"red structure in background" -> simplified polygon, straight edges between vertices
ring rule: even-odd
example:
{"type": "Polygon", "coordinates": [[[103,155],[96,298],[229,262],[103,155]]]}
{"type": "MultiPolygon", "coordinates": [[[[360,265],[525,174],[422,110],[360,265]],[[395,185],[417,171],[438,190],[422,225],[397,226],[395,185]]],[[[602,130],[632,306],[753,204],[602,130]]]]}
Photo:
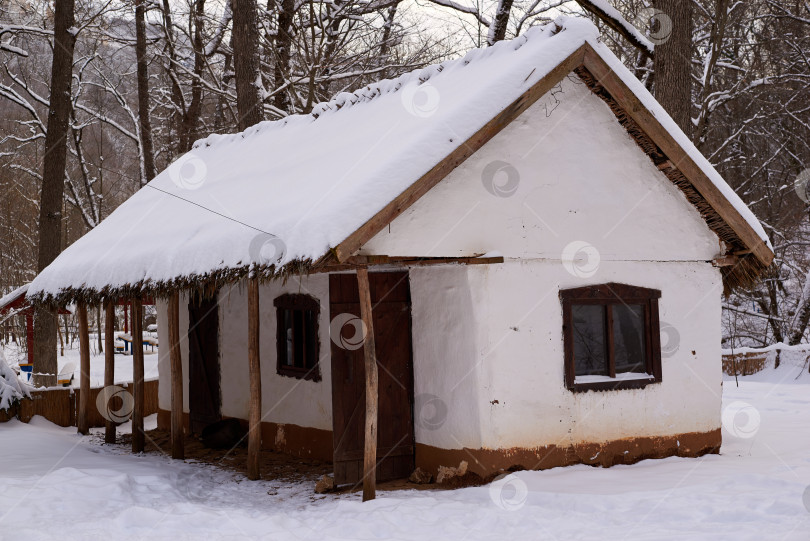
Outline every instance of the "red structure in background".
{"type": "MultiPolygon", "coordinates": [[[[0,319],[12,313],[15,315],[25,315],[26,321],[27,363],[20,363],[21,367],[28,366],[32,366],[34,361],[34,326],[33,321],[34,309],[27,301],[26,296],[28,283],[5,296],[0,299],[0,319]]],[[[69,314],[72,313],[60,307],[59,314],[69,314]]]]}
{"type": "MultiPolygon", "coordinates": [[[[21,367],[33,365],[34,359],[33,334],[34,328],[33,320],[34,310],[32,306],[27,302],[26,295],[28,288],[27,284],[0,298],[0,319],[12,313],[15,315],[24,315],[26,319],[26,338],[28,355],[27,359],[28,363],[21,363],[21,367]]],[[[131,304],[127,299],[120,299],[116,305],[125,307],[124,312],[124,332],[129,333],[129,315],[131,304]]],[[[156,304],[153,297],[145,296],[142,302],[143,306],[156,304]]],[[[60,308],[59,314],[72,314],[67,309],[60,308]]]]}
{"type": "MultiPolygon", "coordinates": [[[[129,315],[131,308],[131,303],[126,299],[121,299],[117,303],[116,302],[117,306],[121,306],[125,307],[124,312],[124,332],[129,334],[129,315]]],[[[155,303],[154,298],[145,295],[142,299],[142,306],[152,305],[156,304],[155,303]]]]}

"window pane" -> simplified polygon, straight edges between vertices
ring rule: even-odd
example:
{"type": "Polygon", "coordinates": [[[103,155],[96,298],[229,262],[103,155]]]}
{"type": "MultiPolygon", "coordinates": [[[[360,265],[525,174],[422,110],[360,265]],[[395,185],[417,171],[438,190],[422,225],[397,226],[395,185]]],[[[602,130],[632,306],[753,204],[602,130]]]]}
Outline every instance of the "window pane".
{"type": "Polygon", "coordinates": [[[644,307],[640,305],[621,305],[612,305],[613,321],[613,333],[616,373],[631,372],[646,373],[644,330],[645,325],[644,314],[644,307]]]}
{"type": "Polygon", "coordinates": [[[292,366],[293,352],[293,336],[292,313],[288,308],[283,311],[284,319],[284,325],[286,340],[286,357],[284,360],[284,364],[288,366],[292,366]]]}
{"type": "Polygon", "coordinates": [[[600,305],[572,305],[574,349],[575,371],[576,376],[591,375],[608,375],[606,354],[605,325],[605,307],[600,305]]]}
{"type": "Polygon", "coordinates": [[[292,310],[293,318],[293,365],[298,368],[304,368],[304,361],[303,318],[303,311],[299,310],[292,310]]]}
{"type": "Polygon", "coordinates": [[[318,360],[317,355],[317,340],[318,340],[316,323],[316,316],[314,312],[308,309],[305,313],[305,324],[306,334],[305,339],[307,356],[306,357],[306,368],[311,369],[316,365],[318,360]]]}

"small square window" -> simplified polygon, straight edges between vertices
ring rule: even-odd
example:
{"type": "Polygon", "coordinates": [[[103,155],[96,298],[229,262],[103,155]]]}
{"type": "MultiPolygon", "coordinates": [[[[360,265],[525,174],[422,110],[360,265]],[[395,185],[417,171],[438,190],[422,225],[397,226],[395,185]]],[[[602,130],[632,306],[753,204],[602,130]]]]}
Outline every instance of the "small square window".
{"type": "Polygon", "coordinates": [[[277,310],[277,374],[304,379],[319,381],[320,377],[318,362],[319,358],[318,320],[320,307],[317,299],[306,295],[294,294],[287,294],[275,299],[274,304],[277,310]]]}
{"type": "Polygon", "coordinates": [[[658,315],[658,302],[660,291],[619,284],[606,284],[560,291],[563,306],[566,386],[575,391],[624,389],[644,387],[648,384],[661,381],[660,347],[658,315]]]}

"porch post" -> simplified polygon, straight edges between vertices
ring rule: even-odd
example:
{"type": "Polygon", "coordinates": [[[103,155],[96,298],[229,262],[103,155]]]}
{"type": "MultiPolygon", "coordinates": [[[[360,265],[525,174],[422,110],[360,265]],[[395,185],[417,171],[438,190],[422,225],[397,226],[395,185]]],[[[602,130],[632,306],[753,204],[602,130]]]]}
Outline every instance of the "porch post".
{"type": "Polygon", "coordinates": [[[366,409],[365,414],[364,459],[363,494],[363,501],[375,499],[376,495],[376,464],[377,442],[378,404],[378,371],[376,361],[375,341],[372,317],[372,308],[367,267],[358,267],[357,272],[361,318],[366,330],[364,342],[365,379],[366,383],[365,396],[366,409]]]}
{"type": "Polygon", "coordinates": [[[255,274],[248,277],[248,344],[250,391],[250,407],[248,453],[248,479],[255,480],[260,478],[259,459],[261,444],[261,418],[262,414],[261,397],[260,345],[259,316],[259,285],[258,278],[255,274]]]}
{"type": "Polygon", "coordinates": [[[144,404],[144,361],[143,357],[142,304],[140,297],[134,297],[131,302],[132,310],[132,317],[133,381],[133,391],[134,405],[132,417],[132,453],[144,452],[144,426],[143,422],[144,404]]]}
{"type": "Polygon", "coordinates": [[[82,301],[77,302],[77,313],[80,351],[80,389],[77,422],[77,426],[78,432],[85,435],[89,433],[89,428],[88,409],[90,389],[90,362],[89,341],[87,311],[86,304],[82,301]]]}
{"type": "Polygon", "coordinates": [[[170,296],[168,311],[168,330],[170,358],[171,386],[171,441],[172,459],[184,459],[184,434],[183,411],[183,384],[182,363],[179,332],[179,293],[176,289],[170,296]]]}
{"type": "MultiPolygon", "coordinates": [[[[26,336],[27,358],[27,362],[33,366],[34,361],[34,334],[33,311],[30,307],[26,311],[26,336]]],[[[58,325],[58,319],[57,321],[57,327],[58,325]]]]}
{"type": "MultiPolygon", "coordinates": [[[[114,386],[114,339],[115,301],[111,299],[105,303],[105,332],[104,337],[105,353],[104,388],[114,386]]],[[[115,443],[116,439],[116,425],[110,418],[105,420],[105,443],[115,443]]]]}

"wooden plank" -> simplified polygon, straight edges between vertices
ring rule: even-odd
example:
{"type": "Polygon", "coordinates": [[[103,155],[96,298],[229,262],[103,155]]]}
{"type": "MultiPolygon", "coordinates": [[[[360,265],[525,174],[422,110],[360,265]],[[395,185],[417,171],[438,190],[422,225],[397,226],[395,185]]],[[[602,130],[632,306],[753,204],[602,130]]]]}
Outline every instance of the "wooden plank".
{"type": "Polygon", "coordinates": [[[363,501],[375,499],[376,495],[376,475],[375,471],[377,450],[378,394],[378,377],[376,359],[374,331],[373,327],[371,298],[368,275],[368,269],[358,267],[357,274],[360,302],[361,318],[366,328],[366,336],[364,342],[366,415],[365,419],[363,485],[363,501]]]}
{"type": "Polygon", "coordinates": [[[140,298],[133,298],[132,302],[133,360],[133,392],[134,404],[132,418],[132,453],[139,453],[144,451],[145,440],[143,419],[144,415],[144,370],[142,322],[143,316],[142,304],[140,298]]]}
{"type": "Polygon", "coordinates": [[[404,268],[415,266],[444,265],[484,265],[504,263],[504,257],[476,257],[472,256],[466,257],[405,257],[383,256],[352,256],[345,263],[333,264],[325,263],[314,267],[310,273],[330,273],[351,270],[355,270],[361,266],[369,267],[377,265],[404,268]]]}
{"type": "Polygon", "coordinates": [[[738,265],[740,261],[740,257],[735,255],[727,255],[729,256],[718,257],[712,261],[713,266],[718,267],[726,267],[738,265]]]}
{"type": "Polygon", "coordinates": [[[707,202],[736,233],[745,244],[765,266],[769,265],[773,259],[774,255],[765,243],[731,203],[659,121],[590,45],[585,44],[584,66],[609,93],[616,101],[686,177],[707,202]]]}
{"type": "Polygon", "coordinates": [[[401,214],[438,183],[556,85],[565,77],[582,64],[586,45],[583,45],[540,80],[533,85],[516,100],[488,122],[472,136],[458,146],[434,167],[400,194],[335,248],[333,253],[339,262],[344,262],[395,218],[401,214]]]}
{"type": "Polygon", "coordinates": [[[179,292],[174,290],[169,298],[168,323],[168,331],[170,358],[171,388],[171,446],[172,458],[184,460],[183,395],[183,376],[179,328],[179,292]]]}
{"type": "MultiPolygon", "coordinates": [[[[105,304],[105,337],[104,335],[105,356],[104,387],[110,387],[114,385],[114,358],[115,350],[114,339],[115,305],[114,301],[107,301],[105,304]]],[[[116,439],[116,425],[111,418],[105,420],[105,443],[115,443],[116,439]]]]}
{"type": "Polygon", "coordinates": [[[90,363],[89,340],[87,310],[85,303],[79,302],[77,305],[77,313],[79,337],[80,355],[80,388],[77,423],[78,432],[85,435],[89,433],[88,412],[90,392],[90,363]]]}
{"type": "Polygon", "coordinates": [[[258,277],[254,275],[248,278],[248,346],[250,390],[250,406],[249,423],[248,456],[247,466],[249,479],[255,480],[260,478],[259,459],[261,444],[261,391],[260,350],[259,293],[258,277]]]}

